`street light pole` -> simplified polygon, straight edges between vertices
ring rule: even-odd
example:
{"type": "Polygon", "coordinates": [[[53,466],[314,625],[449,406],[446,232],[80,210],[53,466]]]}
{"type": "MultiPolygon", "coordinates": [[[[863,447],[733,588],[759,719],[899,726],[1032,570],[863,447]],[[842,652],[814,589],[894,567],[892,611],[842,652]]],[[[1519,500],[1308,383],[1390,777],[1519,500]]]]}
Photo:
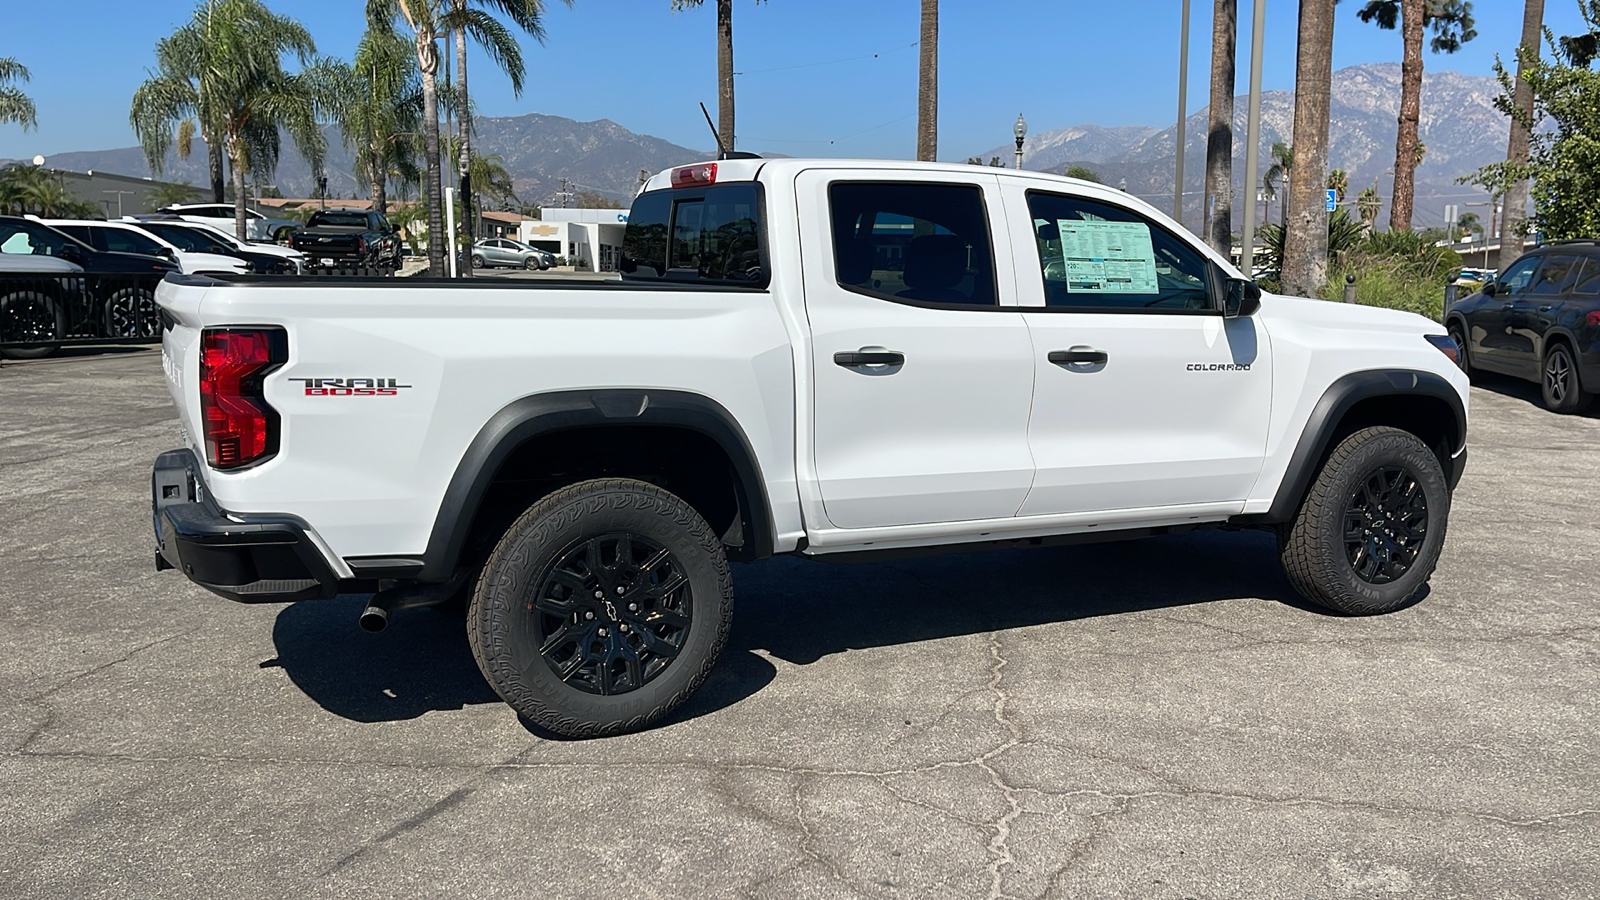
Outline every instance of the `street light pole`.
{"type": "Polygon", "coordinates": [[[1019,171],[1022,167],[1023,151],[1024,142],[1027,131],[1027,125],[1021,113],[1019,113],[1019,117],[1014,125],[1015,147],[1016,145],[1015,158],[1015,166],[1019,171]]]}
{"type": "Polygon", "coordinates": [[[1182,0],[1181,13],[1178,94],[1178,112],[1176,136],[1176,182],[1174,192],[1174,217],[1181,225],[1183,216],[1183,197],[1186,136],[1186,97],[1190,20],[1190,0],[1182,0]]]}

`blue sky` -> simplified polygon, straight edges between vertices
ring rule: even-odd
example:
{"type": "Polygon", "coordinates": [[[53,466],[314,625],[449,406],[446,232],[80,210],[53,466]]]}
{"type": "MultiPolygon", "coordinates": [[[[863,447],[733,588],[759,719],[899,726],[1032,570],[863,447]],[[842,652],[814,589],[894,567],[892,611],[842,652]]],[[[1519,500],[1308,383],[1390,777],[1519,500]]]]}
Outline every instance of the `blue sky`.
{"type": "MultiPolygon", "coordinates": [[[[941,5],[940,158],[961,159],[1009,141],[1011,125],[1020,111],[1036,132],[1078,124],[1168,126],[1175,120],[1180,0],[945,0],[941,5]]],[[[735,0],[735,51],[740,147],[798,155],[904,157],[914,156],[918,0],[735,0]]],[[[669,0],[575,0],[571,9],[551,0],[546,47],[527,42],[528,87],[519,99],[479,53],[472,56],[474,97],[483,115],[546,113],[582,120],[604,119],[693,148],[711,145],[697,102],[716,110],[714,3],[673,14],[669,0]]],[[[0,56],[13,56],[31,69],[40,128],[25,135],[15,124],[0,125],[0,159],[132,145],[128,100],[151,63],[154,42],[192,14],[190,0],[74,0],[68,6],[5,0],[0,56]]],[[[1522,2],[1476,0],[1479,37],[1454,56],[1427,55],[1427,67],[1489,75],[1496,53],[1509,58],[1520,33],[1522,2]]],[[[349,58],[364,26],[363,0],[267,0],[273,10],[298,19],[312,31],[320,52],[349,58]]],[[[1400,37],[1357,20],[1358,0],[1339,5],[1334,48],[1335,67],[1400,59],[1400,37]]],[[[1264,88],[1293,89],[1296,0],[1267,0],[1264,88]]],[[[1193,0],[1188,110],[1193,113],[1207,104],[1211,2],[1193,0]]],[[[1547,0],[1546,23],[1560,34],[1580,30],[1576,0],[1547,0]]],[[[1251,0],[1240,0],[1239,94],[1246,89],[1251,0]]]]}

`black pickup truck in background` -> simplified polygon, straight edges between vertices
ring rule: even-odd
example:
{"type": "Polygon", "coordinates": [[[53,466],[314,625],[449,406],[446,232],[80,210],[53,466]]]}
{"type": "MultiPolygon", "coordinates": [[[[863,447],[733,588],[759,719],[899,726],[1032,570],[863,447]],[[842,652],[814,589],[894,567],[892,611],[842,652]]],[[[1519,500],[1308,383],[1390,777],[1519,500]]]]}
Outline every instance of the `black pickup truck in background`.
{"type": "Polygon", "coordinates": [[[397,228],[391,225],[382,214],[370,211],[343,209],[326,209],[313,213],[305,227],[291,235],[291,246],[305,255],[304,265],[308,269],[388,268],[397,269],[400,265],[402,245],[397,228]]]}

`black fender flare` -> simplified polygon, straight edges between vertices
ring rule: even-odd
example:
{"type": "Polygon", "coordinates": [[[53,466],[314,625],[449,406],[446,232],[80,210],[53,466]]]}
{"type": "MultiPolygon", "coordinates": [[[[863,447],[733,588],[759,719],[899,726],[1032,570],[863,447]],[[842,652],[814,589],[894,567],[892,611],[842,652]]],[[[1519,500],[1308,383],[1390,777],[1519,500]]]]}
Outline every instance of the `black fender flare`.
{"type": "Polygon", "coordinates": [[[1240,517],[1256,524],[1275,524],[1291,521],[1298,511],[1301,499],[1309,489],[1322,461],[1332,449],[1331,443],[1345,415],[1358,403],[1374,398],[1392,396],[1433,398],[1445,402],[1453,414],[1454,426],[1445,467],[1447,478],[1453,490],[1459,479],[1465,461],[1466,411],[1460,395],[1446,379],[1436,373],[1403,369],[1379,369],[1350,373],[1332,382],[1314,407],[1292,454],[1269,511],[1263,515],[1240,517]]]}
{"type": "Polygon", "coordinates": [[[698,432],[714,440],[733,463],[746,543],[740,558],[757,559],[773,554],[774,528],[766,489],[754,451],[732,413],[710,397],[685,391],[604,389],[553,392],[531,395],[512,402],[492,416],[470,443],[444,493],[419,570],[407,576],[426,582],[447,581],[458,565],[468,534],[489,486],[503,463],[519,446],[540,435],[579,428],[636,425],[673,426],[698,432]]]}

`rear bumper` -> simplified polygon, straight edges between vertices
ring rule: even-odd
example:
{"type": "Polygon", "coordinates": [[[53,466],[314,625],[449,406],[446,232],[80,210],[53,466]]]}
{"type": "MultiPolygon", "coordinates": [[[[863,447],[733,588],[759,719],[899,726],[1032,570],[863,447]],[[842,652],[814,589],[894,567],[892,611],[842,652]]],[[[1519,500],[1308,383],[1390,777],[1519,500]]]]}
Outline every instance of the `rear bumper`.
{"type": "Polygon", "coordinates": [[[190,449],[177,449],[160,454],[152,471],[152,509],[158,569],[176,568],[201,587],[238,602],[280,602],[330,597],[338,591],[339,579],[310,538],[304,522],[290,515],[231,514],[217,506],[203,480],[203,469],[190,449]]]}

